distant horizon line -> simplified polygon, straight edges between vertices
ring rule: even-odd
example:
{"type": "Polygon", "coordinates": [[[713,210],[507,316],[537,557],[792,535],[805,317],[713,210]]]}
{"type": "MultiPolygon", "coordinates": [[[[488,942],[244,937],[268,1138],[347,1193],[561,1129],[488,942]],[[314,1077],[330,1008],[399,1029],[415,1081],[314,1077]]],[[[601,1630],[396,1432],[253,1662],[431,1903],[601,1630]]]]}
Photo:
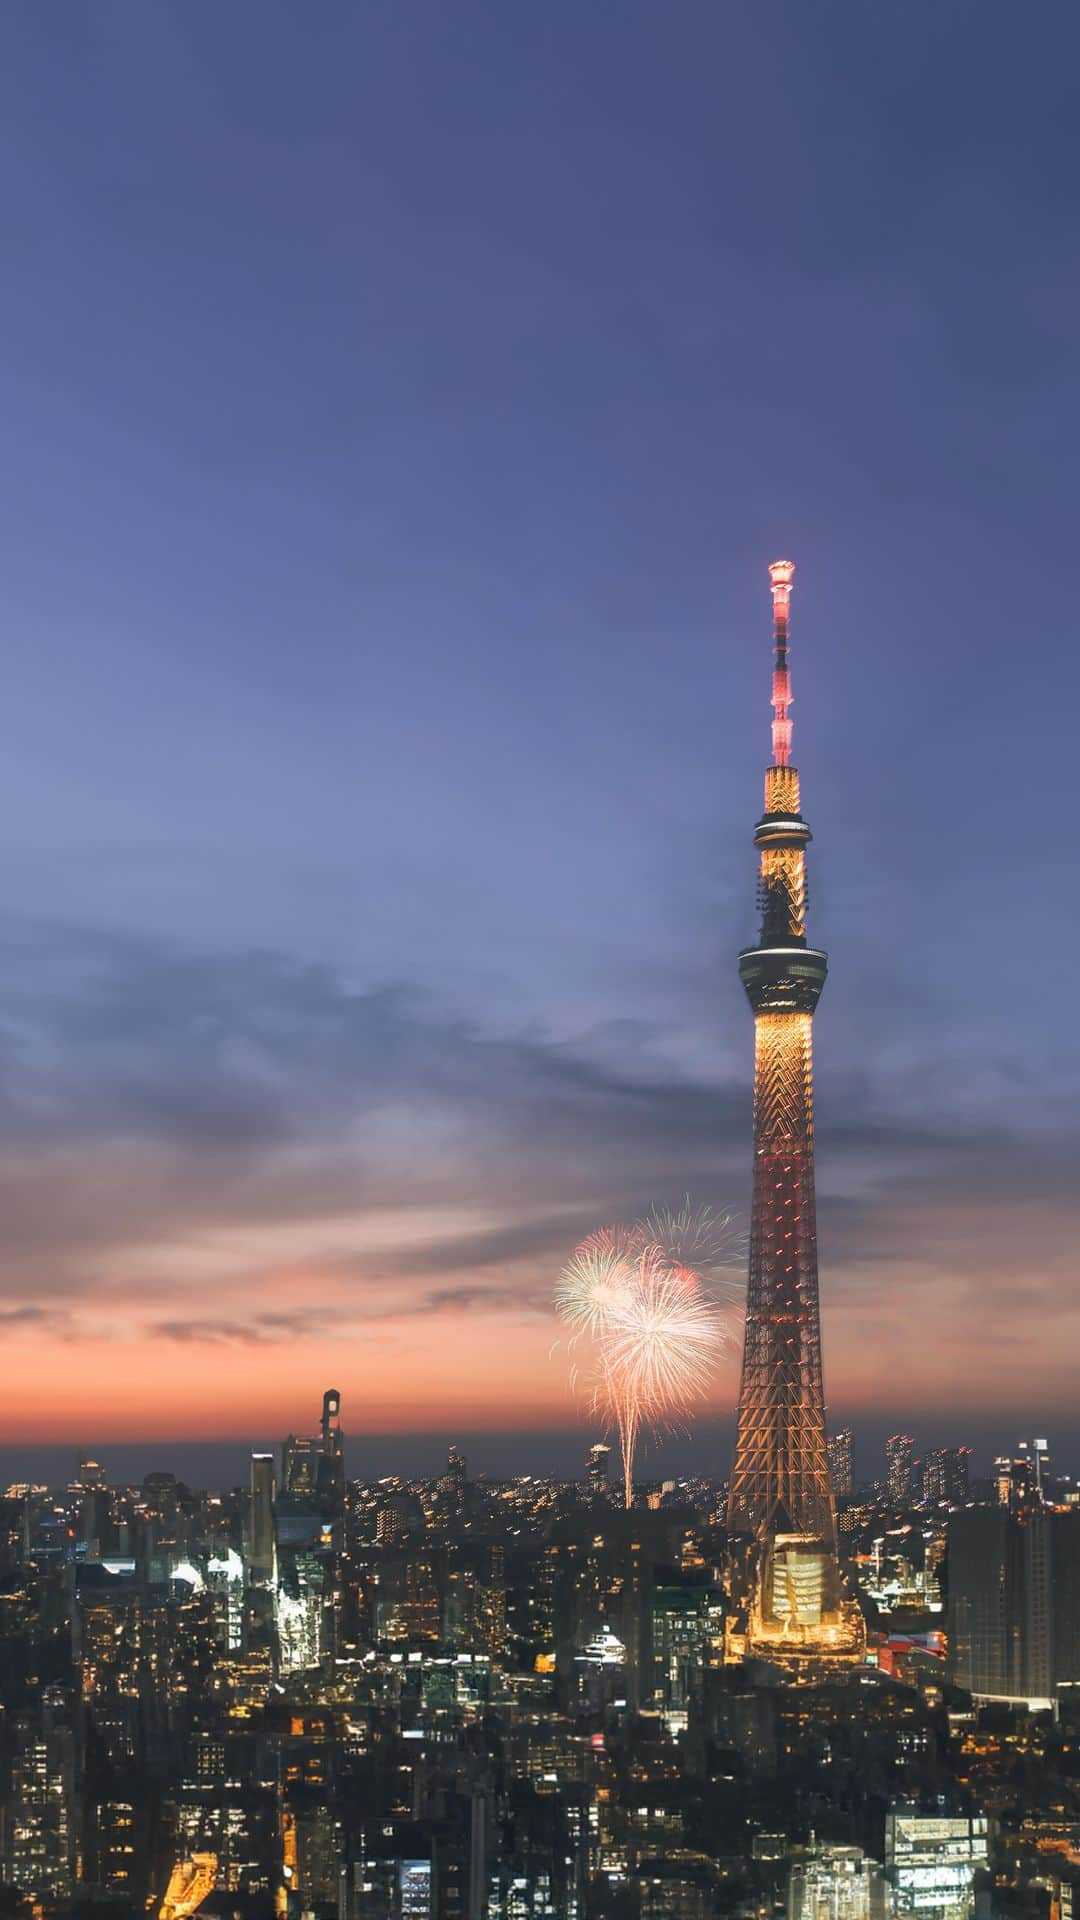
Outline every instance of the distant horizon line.
{"type": "MultiPolygon", "coordinates": [[[[289,1432],[314,1434],[316,1422],[284,1428],[273,1435],[224,1433],[186,1437],[150,1435],[109,1439],[86,1436],[72,1440],[23,1435],[0,1439],[0,1480],[6,1485],[38,1480],[51,1485],[72,1480],[80,1460],[99,1460],[113,1484],[135,1484],[149,1471],[174,1471],[191,1483],[215,1489],[245,1484],[252,1453],[278,1454],[289,1432]]],[[[343,1424],[349,1479],[372,1482],[386,1477],[425,1478],[438,1469],[449,1445],[456,1444],[471,1458],[477,1478],[513,1478],[528,1474],[571,1479],[590,1446],[603,1438],[617,1454],[617,1443],[594,1427],[472,1427],[465,1425],[400,1429],[355,1430],[343,1424]]],[[[892,1432],[923,1428],[914,1435],[919,1453],[944,1446],[970,1446],[976,1479],[989,1476],[994,1458],[1015,1448],[1022,1438],[1048,1437],[1055,1472],[1080,1473],[1080,1423],[1047,1421],[1044,1409],[1036,1424],[1008,1416],[965,1423],[892,1414],[869,1419],[843,1413],[830,1424],[830,1431],[852,1428],[856,1482],[870,1484],[884,1476],[883,1442],[892,1432]]],[[[642,1484],[696,1475],[723,1481],[730,1471],[734,1418],[729,1423],[710,1423],[650,1445],[635,1476],[642,1484]]]]}

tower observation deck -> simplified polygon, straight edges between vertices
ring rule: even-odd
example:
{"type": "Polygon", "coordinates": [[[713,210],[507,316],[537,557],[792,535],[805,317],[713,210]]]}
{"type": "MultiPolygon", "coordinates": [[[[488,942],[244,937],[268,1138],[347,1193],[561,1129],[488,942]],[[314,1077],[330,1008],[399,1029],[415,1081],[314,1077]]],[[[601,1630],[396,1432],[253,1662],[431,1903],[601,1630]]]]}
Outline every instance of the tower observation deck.
{"type": "Polygon", "coordinates": [[[806,942],[806,848],[812,836],[802,815],[799,776],[792,763],[788,621],[794,566],[783,560],[770,568],[774,615],[772,762],[765,774],[765,806],[753,836],[759,851],[760,940],[740,954],[739,969],[755,1020],[754,1173],[746,1321],[736,1444],[728,1507],[730,1610],[726,1644],[728,1658],[763,1657],[804,1675],[861,1660],[866,1639],[860,1612],[846,1591],[838,1560],[825,1421],[818,1286],[813,1141],[812,1020],[827,974],[827,956],[806,942]]]}

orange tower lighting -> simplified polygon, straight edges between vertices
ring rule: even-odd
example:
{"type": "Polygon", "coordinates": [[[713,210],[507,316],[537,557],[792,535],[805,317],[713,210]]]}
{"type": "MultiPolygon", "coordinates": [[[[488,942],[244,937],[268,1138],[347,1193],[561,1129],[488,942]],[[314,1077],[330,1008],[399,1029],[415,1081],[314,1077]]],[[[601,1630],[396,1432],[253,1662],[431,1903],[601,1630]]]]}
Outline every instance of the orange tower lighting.
{"type": "Polygon", "coordinates": [[[826,1433],[818,1288],[813,1143],[812,1019],[827,973],[827,955],[806,943],[806,848],[812,834],[801,814],[799,774],[791,762],[792,735],[788,627],[794,565],[782,560],[769,567],[774,611],[772,762],[765,774],[765,809],[754,836],[759,852],[760,941],[740,954],[739,969],[755,1018],[754,1181],[746,1320],[737,1435],[728,1509],[728,1658],[764,1657],[802,1677],[861,1660],[866,1645],[862,1617],[846,1590],[838,1560],[826,1433]]]}

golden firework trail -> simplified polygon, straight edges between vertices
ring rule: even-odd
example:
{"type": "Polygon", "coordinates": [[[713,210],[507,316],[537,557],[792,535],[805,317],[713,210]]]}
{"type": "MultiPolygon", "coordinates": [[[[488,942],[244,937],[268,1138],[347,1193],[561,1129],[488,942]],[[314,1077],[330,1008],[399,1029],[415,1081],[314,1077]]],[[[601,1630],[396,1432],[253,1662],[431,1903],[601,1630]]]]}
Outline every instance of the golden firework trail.
{"type": "Polygon", "coordinates": [[[625,1504],[632,1506],[634,1457],[642,1430],[672,1426],[687,1417],[707,1393],[726,1335],[724,1312],[703,1285],[702,1271],[680,1255],[695,1250],[708,1270],[718,1267],[731,1239],[729,1218],[688,1206],[677,1215],[655,1214],[631,1228],[606,1228],[585,1238],[564,1267],[556,1287],[556,1308],[572,1329],[571,1354],[583,1339],[590,1344],[591,1409],[618,1432],[622,1454],[625,1504]]]}

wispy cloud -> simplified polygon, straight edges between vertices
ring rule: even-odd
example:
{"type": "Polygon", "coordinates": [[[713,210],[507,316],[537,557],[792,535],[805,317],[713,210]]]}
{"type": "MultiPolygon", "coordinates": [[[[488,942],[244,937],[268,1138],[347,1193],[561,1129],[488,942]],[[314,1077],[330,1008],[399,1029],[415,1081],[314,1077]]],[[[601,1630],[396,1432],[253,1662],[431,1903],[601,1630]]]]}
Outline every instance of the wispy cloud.
{"type": "Polygon", "coordinates": [[[250,1319],[234,1320],[223,1318],[178,1318],[152,1323],[148,1330],[152,1337],[181,1344],[214,1344],[254,1346],[319,1336],[325,1332],[325,1322],[315,1315],[300,1311],[294,1313],[256,1313],[250,1319]]]}
{"type": "MultiPolygon", "coordinates": [[[[684,1194],[737,1206],[747,1198],[750,1109],[747,1079],[696,1073],[658,1028],[620,1022],[568,1040],[531,1032],[492,1034],[405,984],[358,991],[330,972],[266,953],[197,954],[158,943],[22,925],[4,942],[0,979],[0,1214],[4,1223],[0,1326],[73,1340],[147,1335],[166,1345],[255,1348],[358,1338],[375,1324],[435,1317],[546,1315],[552,1278],[566,1250],[589,1228],[684,1194]]],[[[1020,1098],[971,1111],[947,1103],[940,1071],[920,1078],[909,1055],[893,1071],[880,1057],[822,1075],[821,1238],[830,1310],[860,1314],[885,1262],[909,1291],[919,1271],[1006,1323],[1018,1276],[1034,1263],[1051,1302],[1071,1286],[1068,1250],[1076,1231],[1075,1126],[1039,1137],[1033,1107],[1020,1098]]],[[[1005,1059],[998,1070],[994,1084],[1016,1084],[1005,1059]]]]}

